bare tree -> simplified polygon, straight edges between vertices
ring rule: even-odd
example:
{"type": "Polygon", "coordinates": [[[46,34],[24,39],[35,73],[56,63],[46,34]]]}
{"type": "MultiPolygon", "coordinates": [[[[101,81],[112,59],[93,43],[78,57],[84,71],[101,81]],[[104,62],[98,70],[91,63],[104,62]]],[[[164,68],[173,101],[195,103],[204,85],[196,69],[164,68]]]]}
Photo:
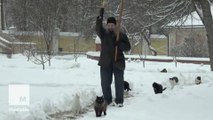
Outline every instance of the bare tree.
{"type": "Polygon", "coordinates": [[[5,12],[6,22],[7,26],[6,27],[14,26],[19,30],[25,31],[25,30],[29,29],[30,26],[29,26],[27,18],[28,20],[28,12],[27,14],[28,9],[27,7],[29,6],[30,0],[5,0],[5,8],[6,6],[5,12]]]}
{"type": "Polygon", "coordinates": [[[62,1],[54,0],[40,0],[34,1],[36,0],[31,0],[29,4],[27,9],[28,11],[28,17],[29,25],[30,23],[33,27],[33,30],[42,33],[42,40],[44,40],[46,51],[47,54],[49,59],[49,65],[51,65],[51,56],[53,55],[54,51],[57,51],[58,49],[59,48],[54,49],[54,38],[57,34],[57,22],[59,18],[60,12],[61,14],[61,8],[68,2],[65,0],[60,0],[62,1]]]}
{"type": "Polygon", "coordinates": [[[37,55],[39,54],[35,54],[33,53],[31,57],[30,55],[30,60],[34,63],[38,65],[42,65],[42,69],[45,70],[45,63],[49,61],[48,55],[47,57],[46,55],[41,53],[42,54],[37,55]]]}
{"type": "Polygon", "coordinates": [[[211,10],[211,2],[208,0],[193,0],[193,4],[195,8],[195,9],[200,17],[206,29],[208,42],[209,54],[211,69],[212,72],[213,70],[213,20],[211,10]]]}
{"type": "Polygon", "coordinates": [[[194,35],[192,36],[191,34],[188,38],[184,38],[186,39],[180,44],[176,46],[172,49],[172,52],[175,53],[175,56],[192,57],[208,57],[208,45],[204,38],[197,34],[196,36],[194,35]]]}
{"type": "Polygon", "coordinates": [[[151,55],[157,56],[157,51],[151,46],[151,42],[150,35],[151,35],[149,31],[149,30],[144,31],[146,32],[142,32],[144,40],[146,41],[147,46],[151,52],[153,54],[151,55]]]}
{"type": "Polygon", "coordinates": [[[74,52],[74,58],[76,62],[78,57],[79,57],[80,49],[81,49],[86,46],[81,46],[79,43],[79,41],[83,41],[88,42],[86,41],[92,39],[94,31],[95,23],[95,19],[97,16],[96,12],[97,12],[99,8],[98,5],[101,2],[97,0],[73,0],[68,8],[68,17],[70,25],[70,31],[73,32],[78,33],[78,36],[74,38],[74,43],[72,47],[74,52]]]}
{"type": "MultiPolygon", "coordinates": [[[[160,0],[157,2],[153,0],[148,0],[152,3],[148,5],[151,6],[148,10],[149,11],[148,14],[151,18],[152,19],[156,21],[152,22],[146,26],[153,25],[159,23],[163,22],[161,21],[171,22],[171,20],[178,19],[181,21],[178,23],[183,23],[184,21],[184,19],[179,19],[184,17],[182,17],[189,14],[194,10],[196,10],[202,21],[206,29],[208,42],[209,55],[210,59],[211,70],[213,71],[213,31],[212,26],[213,28],[213,23],[212,16],[210,8],[211,1],[209,0],[172,0],[166,4],[162,4],[165,2],[162,0],[160,0]]],[[[185,17],[185,19],[187,19],[187,17],[185,17]]]]}
{"type": "MultiPolygon", "coordinates": [[[[129,36],[133,36],[131,35],[136,34],[139,36],[143,36],[138,40],[134,42],[136,43],[132,43],[133,47],[134,48],[139,45],[137,41],[142,41],[142,39],[145,41],[144,43],[147,44],[147,48],[150,50],[153,55],[157,55],[157,51],[151,46],[151,40],[149,36],[153,33],[153,29],[156,25],[158,27],[168,22],[173,19],[176,19],[178,15],[176,15],[176,13],[180,14],[181,13],[187,14],[183,12],[184,10],[188,12],[186,9],[180,9],[180,5],[181,6],[185,5],[183,4],[185,3],[179,4],[174,3],[174,0],[157,0],[159,1],[151,0],[133,0],[129,1],[125,0],[124,14],[122,18],[122,25],[123,29],[127,34],[129,36]],[[172,13],[168,10],[169,11],[164,10],[164,6],[165,6],[172,11],[176,11],[177,12],[173,14],[169,14],[172,13]],[[149,34],[147,34],[147,31],[149,31],[149,34]],[[162,18],[159,17],[162,16],[162,18]]],[[[106,8],[107,12],[106,16],[118,16],[119,5],[119,1],[108,0],[108,7],[106,8]]],[[[143,44],[142,42],[138,42],[141,44],[143,44]]]]}
{"type": "MultiPolygon", "coordinates": [[[[43,35],[46,42],[47,53],[51,55],[51,44],[54,26],[56,26],[63,30],[80,33],[84,39],[90,39],[94,33],[95,19],[98,13],[102,1],[98,0],[35,0],[7,0],[14,2],[13,7],[9,7],[12,9],[6,9],[8,14],[10,13],[12,17],[6,17],[16,25],[21,27],[16,27],[19,29],[25,29],[25,28],[33,30],[41,31],[43,35]],[[13,10],[13,14],[11,14],[10,10],[13,10]]],[[[144,31],[149,30],[151,35],[154,32],[161,32],[160,29],[163,26],[175,20],[180,19],[180,22],[178,23],[182,23],[186,20],[181,18],[184,16],[189,14],[193,11],[196,10],[200,16],[206,28],[208,41],[210,59],[211,63],[211,68],[213,71],[213,43],[212,45],[213,40],[212,27],[212,20],[210,8],[210,2],[213,0],[130,0],[126,0],[124,8],[124,14],[122,18],[122,27],[125,32],[130,36],[136,34],[140,36],[144,36],[144,31]]],[[[115,0],[108,0],[108,4],[106,8],[106,13],[104,17],[114,16],[118,16],[119,5],[119,1],[115,0]]],[[[134,42],[138,43],[138,40],[134,42]]]]}
{"type": "Polygon", "coordinates": [[[28,61],[30,61],[37,65],[41,65],[43,70],[45,70],[46,66],[45,64],[48,62],[49,62],[49,56],[44,52],[42,52],[43,48],[42,43],[43,45],[43,41],[41,41],[42,37],[41,33],[39,32],[28,32],[23,36],[22,36],[23,38],[21,39],[27,39],[25,35],[29,36],[33,34],[33,36],[37,36],[35,38],[37,44],[35,45],[34,43],[30,42],[30,45],[26,46],[24,49],[24,50],[23,54],[27,57],[28,61]]]}
{"type": "Polygon", "coordinates": [[[28,39],[32,38],[29,36],[31,35],[27,33],[29,32],[20,32],[19,36],[18,37],[18,38],[23,40],[23,42],[27,43],[23,46],[19,46],[22,48],[20,48],[22,52],[23,55],[27,57],[27,61],[30,61],[30,59],[33,55],[34,57],[37,52],[37,48],[36,43],[33,42],[28,39]]]}

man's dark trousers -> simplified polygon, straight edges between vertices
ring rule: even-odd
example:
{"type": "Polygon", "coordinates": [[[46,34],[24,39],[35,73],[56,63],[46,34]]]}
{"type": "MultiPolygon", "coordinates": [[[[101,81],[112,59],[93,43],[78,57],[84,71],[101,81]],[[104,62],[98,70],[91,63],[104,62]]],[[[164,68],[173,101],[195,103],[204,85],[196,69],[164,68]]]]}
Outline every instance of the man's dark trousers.
{"type": "Polygon", "coordinates": [[[123,74],[124,76],[124,71],[119,69],[113,65],[111,65],[107,67],[102,67],[102,65],[100,69],[101,77],[101,83],[103,94],[104,97],[108,104],[110,104],[112,101],[112,96],[111,87],[113,75],[114,73],[115,90],[116,94],[115,92],[115,98],[116,96],[115,101],[117,103],[123,103],[124,83],[123,85],[124,81],[123,74]]]}

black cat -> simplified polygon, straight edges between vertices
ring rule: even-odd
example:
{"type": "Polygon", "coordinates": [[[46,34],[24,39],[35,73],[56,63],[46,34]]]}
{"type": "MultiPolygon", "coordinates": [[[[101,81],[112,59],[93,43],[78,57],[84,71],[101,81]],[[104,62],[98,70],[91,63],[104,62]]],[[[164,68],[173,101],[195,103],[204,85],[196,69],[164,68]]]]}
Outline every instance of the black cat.
{"type": "Polygon", "coordinates": [[[159,72],[166,73],[167,73],[167,71],[164,67],[164,69],[159,72]]]}
{"type": "Polygon", "coordinates": [[[201,77],[199,75],[195,80],[195,84],[197,85],[201,84],[202,80],[201,82],[201,77]]]}
{"type": "Polygon", "coordinates": [[[128,91],[126,92],[131,91],[129,84],[127,81],[124,81],[124,90],[128,91]]]}
{"type": "Polygon", "coordinates": [[[163,93],[164,90],[166,90],[166,88],[162,88],[164,87],[162,85],[155,82],[152,84],[153,89],[155,94],[162,93],[163,93]]]}
{"type": "Polygon", "coordinates": [[[106,101],[104,100],[103,96],[99,97],[97,95],[97,97],[94,104],[94,108],[96,115],[96,117],[100,117],[102,114],[103,111],[104,115],[106,115],[107,105],[106,101]]]}

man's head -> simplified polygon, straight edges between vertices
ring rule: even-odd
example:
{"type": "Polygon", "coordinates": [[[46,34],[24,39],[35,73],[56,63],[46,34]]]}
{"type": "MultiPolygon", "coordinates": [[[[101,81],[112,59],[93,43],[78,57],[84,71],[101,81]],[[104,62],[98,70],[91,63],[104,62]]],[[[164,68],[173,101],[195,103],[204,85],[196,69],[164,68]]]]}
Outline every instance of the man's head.
{"type": "Polygon", "coordinates": [[[115,31],[116,25],[116,19],[113,17],[109,17],[107,20],[107,27],[106,25],[107,30],[111,32],[114,31],[115,31]]]}

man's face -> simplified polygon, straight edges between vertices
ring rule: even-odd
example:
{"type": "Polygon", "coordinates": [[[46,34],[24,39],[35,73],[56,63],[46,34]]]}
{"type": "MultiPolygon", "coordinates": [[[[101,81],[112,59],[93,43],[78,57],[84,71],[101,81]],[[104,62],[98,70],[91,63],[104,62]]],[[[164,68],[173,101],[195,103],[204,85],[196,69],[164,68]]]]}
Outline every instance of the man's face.
{"type": "Polygon", "coordinates": [[[108,23],[106,26],[107,30],[111,32],[115,31],[115,27],[116,27],[114,23],[108,23]]]}

